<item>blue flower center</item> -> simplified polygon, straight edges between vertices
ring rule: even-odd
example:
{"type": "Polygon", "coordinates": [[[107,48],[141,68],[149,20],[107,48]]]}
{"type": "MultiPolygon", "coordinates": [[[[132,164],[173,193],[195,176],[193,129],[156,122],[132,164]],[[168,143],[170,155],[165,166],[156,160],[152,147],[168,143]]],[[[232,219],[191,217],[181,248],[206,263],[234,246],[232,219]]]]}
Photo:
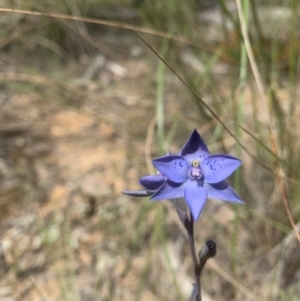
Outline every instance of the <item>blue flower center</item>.
{"type": "Polygon", "coordinates": [[[203,175],[202,171],[199,166],[201,164],[197,161],[195,159],[192,163],[192,167],[189,169],[188,174],[190,179],[193,180],[197,180],[201,179],[203,175]]]}

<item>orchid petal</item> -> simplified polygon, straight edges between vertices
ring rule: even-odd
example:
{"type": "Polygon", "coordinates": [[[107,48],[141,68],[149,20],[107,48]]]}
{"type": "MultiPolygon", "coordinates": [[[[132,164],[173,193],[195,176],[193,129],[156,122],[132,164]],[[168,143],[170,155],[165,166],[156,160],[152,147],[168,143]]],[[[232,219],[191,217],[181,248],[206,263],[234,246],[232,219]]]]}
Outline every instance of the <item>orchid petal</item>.
{"type": "Polygon", "coordinates": [[[236,203],[240,203],[244,204],[244,202],[234,190],[227,182],[223,181],[220,181],[222,182],[211,184],[205,183],[204,185],[207,191],[208,195],[208,197],[236,203]]]}
{"type": "Polygon", "coordinates": [[[155,201],[157,201],[169,199],[179,198],[184,196],[184,191],[185,183],[176,183],[169,181],[166,182],[166,183],[162,185],[158,191],[150,198],[150,200],[155,201]]]}
{"type": "Polygon", "coordinates": [[[136,197],[141,197],[150,196],[154,194],[154,192],[153,191],[137,190],[130,190],[126,191],[122,191],[123,194],[136,197]]]}
{"type": "Polygon", "coordinates": [[[187,161],[191,162],[195,160],[202,162],[205,158],[209,156],[209,152],[207,147],[206,145],[199,134],[196,129],[195,129],[183,147],[179,154],[180,156],[184,157],[187,161]]]}
{"type": "Polygon", "coordinates": [[[234,157],[226,155],[213,155],[208,157],[204,160],[200,166],[203,173],[205,182],[210,183],[218,183],[224,180],[229,176],[240,166],[241,162],[240,160],[234,157]]]}
{"type": "Polygon", "coordinates": [[[192,180],[187,183],[184,193],[184,196],[192,214],[194,221],[197,221],[204,206],[207,198],[207,194],[206,190],[200,182],[192,180]]]}
{"type": "Polygon", "coordinates": [[[163,185],[166,180],[166,179],[164,176],[160,175],[149,175],[141,178],[139,180],[142,186],[143,186],[148,190],[157,190],[163,185]]]}
{"type": "Polygon", "coordinates": [[[168,179],[173,182],[180,183],[185,182],[188,178],[189,163],[183,158],[179,156],[175,156],[169,155],[171,156],[166,156],[158,158],[154,160],[153,161],[153,165],[168,179]]]}

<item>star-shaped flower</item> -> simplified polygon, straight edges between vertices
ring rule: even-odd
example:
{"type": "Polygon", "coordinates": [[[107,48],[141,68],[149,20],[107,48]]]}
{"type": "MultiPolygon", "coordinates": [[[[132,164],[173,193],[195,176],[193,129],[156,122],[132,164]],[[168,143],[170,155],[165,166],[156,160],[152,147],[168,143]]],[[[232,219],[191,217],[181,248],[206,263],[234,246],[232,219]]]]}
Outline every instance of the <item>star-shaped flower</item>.
{"type": "MultiPolygon", "coordinates": [[[[153,164],[158,170],[160,174],[153,176],[146,176],[140,179],[140,183],[147,189],[147,195],[152,195],[150,200],[157,201],[167,199],[174,199],[184,197],[192,214],[193,219],[197,221],[208,197],[215,198],[237,203],[244,203],[238,195],[227,183],[225,179],[233,173],[241,164],[240,160],[231,156],[222,154],[210,155],[207,147],[200,136],[198,132],[194,130],[178,155],[167,155],[153,160],[153,164]]],[[[128,194],[135,195],[130,190],[128,194]]]]}
{"type": "Polygon", "coordinates": [[[152,196],[149,200],[157,200],[170,199],[184,197],[195,221],[198,219],[206,201],[207,197],[220,199],[237,203],[244,203],[237,194],[224,180],[234,172],[240,166],[241,161],[234,157],[222,154],[214,155],[210,155],[207,147],[198,133],[195,129],[177,156],[166,156],[158,158],[153,161],[154,166],[166,177],[166,181],[152,196]]]}

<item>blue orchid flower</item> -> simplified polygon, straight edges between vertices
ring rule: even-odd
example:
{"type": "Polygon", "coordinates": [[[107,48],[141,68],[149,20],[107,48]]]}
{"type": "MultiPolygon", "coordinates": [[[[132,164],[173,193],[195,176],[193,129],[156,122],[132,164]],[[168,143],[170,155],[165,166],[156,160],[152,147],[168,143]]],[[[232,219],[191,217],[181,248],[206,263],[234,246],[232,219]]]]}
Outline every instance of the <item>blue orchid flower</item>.
{"type": "Polygon", "coordinates": [[[153,164],[159,171],[158,175],[141,177],[140,182],[148,191],[140,191],[136,194],[132,191],[126,191],[131,195],[145,196],[146,195],[151,196],[150,200],[155,201],[170,199],[184,198],[191,212],[193,219],[197,222],[208,197],[236,203],[245,203],[233,189],[225,180],[228,177],[240,166],[241,161],[234,157],[222,154],[210,155],[207,147],[197,131],[194,130],[178,155],[168,155],[153,160],[153,164]]]}

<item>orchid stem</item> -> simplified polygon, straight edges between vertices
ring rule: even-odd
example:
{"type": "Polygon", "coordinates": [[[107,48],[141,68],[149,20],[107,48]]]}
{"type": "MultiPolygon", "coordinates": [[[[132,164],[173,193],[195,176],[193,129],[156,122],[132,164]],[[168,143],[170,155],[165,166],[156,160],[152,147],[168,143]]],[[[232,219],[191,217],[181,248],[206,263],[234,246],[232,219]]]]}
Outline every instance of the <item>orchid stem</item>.
{"type": "Polygon", "coordinates": [[[201,301],[201,295],[200,276],[201,272],[200,265],[197,259],[195,248],[194,239],[194,223],[191,212],[190,214],[189,222],[189,226],[187,229],[189,244],[193,261],[194,269],[194,275],[197,293],[196,296],[195,301],[201,301]]]}
{"type": "Polygon", "coordinates": [[[216,248],[216,244],[213,240],[208,240],[199,252],[198,259],[196,255],[194,240],[194,221],[190,212],[190,217],[187,221],[187,224],[185,225],[188,235],[189,244],[193,261],[194,268],[194,272],[195,284],[194,289],[189,301],[202,301],[201,294],[201,275],[204,267],[208,259],[214,257],[217,251],[216,248]]]}

